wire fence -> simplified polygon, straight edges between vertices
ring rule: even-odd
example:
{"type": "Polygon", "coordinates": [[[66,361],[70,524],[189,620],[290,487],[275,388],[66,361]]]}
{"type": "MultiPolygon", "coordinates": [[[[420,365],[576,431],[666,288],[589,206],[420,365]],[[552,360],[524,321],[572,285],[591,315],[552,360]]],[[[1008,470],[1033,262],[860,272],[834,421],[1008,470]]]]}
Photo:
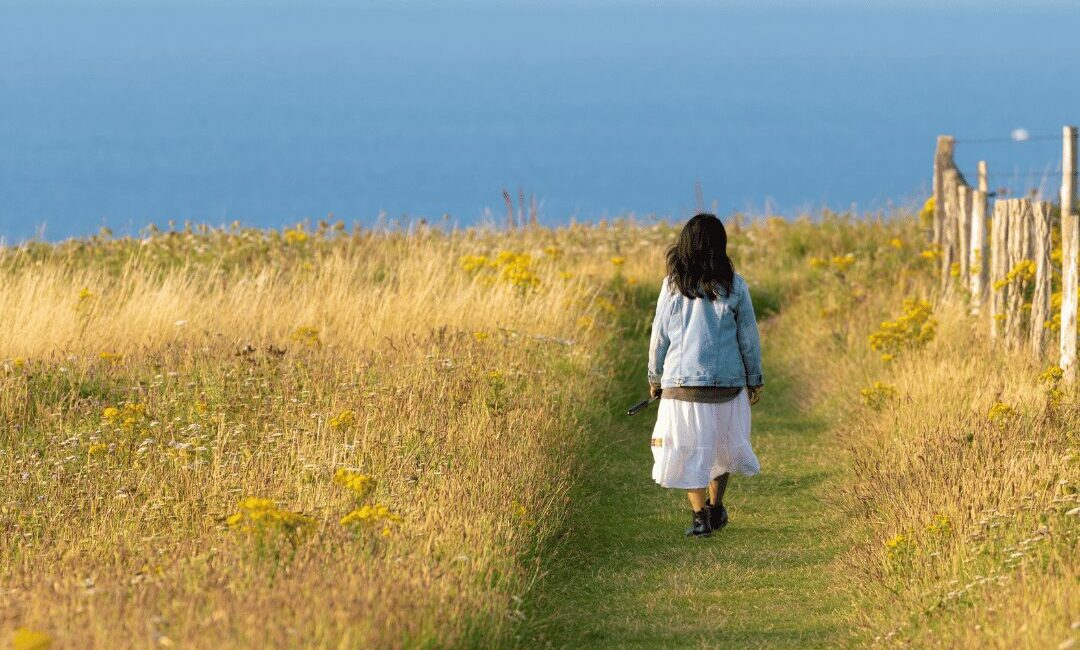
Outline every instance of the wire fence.
{"type": "Polygon", "coordinates": [[[989,314],[990,339],[1013,348],[1026,347],[1039,362],[1053,355],[1067,382],[1077,381],[1077,311],[1080,300],[1080,222],[1076,212],[1077,188],[1077,129],[1067,125],[1060,136],[1032,136],[1024,130],[1014,131],[1011,138],[957,138],[939,135],[934,160],[932,228],[930,234],[933,253],[940,256],[941,290],[943,298],[967,300],[973,314],[989,314]],[[972,186],[953,160],[956,144],[977,145],[992,143],[1043,141],[1060,138],[1062,145],[1061,163],[1054,170],[1049,163],[1043,171],[990,173],[985,159],[977,163],[972,186]],[[1040,180],[1034,191],[1025,187],[1024,198],[1009,198],[1011,191],[1007,186],[991,189],[1005,179],[1014,185],[1032,177],[1040,180]],[[1043,199],[1055,178],[1059,180],[1058,205],[1043,199]]]}
{"type": "MultiPolygon", "coordinates": [[[[990,185],[989,192],[991,197],[1025,197],[1035,200],[1039,200],[1058,194],[1060,189],[1061,167],[1059,163],[1046,163],[1043,169],[1014,170],[1010,172],[992,172],[984,175],[990,185]]],[[[998,136],[953,138],[953,143],[960,145],[975,145],[998,144],[1023,145],[1030,142],[1061,142],[1062,135],[1040,134],[1032,135],[1023,129],[1016,129],[1009,137],[998,136]]]]}

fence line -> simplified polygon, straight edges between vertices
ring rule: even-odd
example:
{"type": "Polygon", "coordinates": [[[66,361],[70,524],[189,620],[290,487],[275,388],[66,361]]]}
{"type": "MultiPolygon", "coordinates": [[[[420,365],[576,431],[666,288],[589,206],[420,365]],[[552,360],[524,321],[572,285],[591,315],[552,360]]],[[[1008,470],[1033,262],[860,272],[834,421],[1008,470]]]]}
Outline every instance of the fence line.
{"type": "MultiPolygon", "coordinates": [[[[977,187],[970,186],[954,162],[955,138],[947,135],[938,136],[934,159],[933,184],[934,209],[931,242],[940,253],[941,294],[945,300],[964,299],[969,301],[972,314],[980,315],[988,304],[990,338],[1012,348],[1026,347],[1039,362],[1055,347],[1066,382],[1077,381],[1077,320],[1080,249],[1080,217],[1077,213],[1077,127],[1066,126],[1063,130],[1062,186],[1057,218],[1052,203],[1027,199],[996,199],[990,210],[987,163],[979,161],[977,187]],[[1061,298],[1059,315],[1053,314],[1053,228],[1061,228],[1061,298]],[[1055,323],[1059,332],[1057,346],[1047,345],[1055,323]]],[[[979,140],[960,140],[971,143],[979,140]]]]}

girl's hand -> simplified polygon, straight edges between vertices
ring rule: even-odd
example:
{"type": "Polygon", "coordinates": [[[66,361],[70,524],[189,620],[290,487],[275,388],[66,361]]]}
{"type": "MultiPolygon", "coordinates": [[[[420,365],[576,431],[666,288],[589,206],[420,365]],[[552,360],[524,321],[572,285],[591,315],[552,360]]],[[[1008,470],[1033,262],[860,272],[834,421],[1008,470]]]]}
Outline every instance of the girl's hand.
{"type": "Polygon", "coordinates": [[[759,401],[760,397],[760,393],[764,386],[757,386],[755,387],[748,387],[748,393],[750,404],[753,405],[759,401]]]}
{"type": "Polygon", "coordinates": [[[657,397],[661,397],[662,390],[659,385],[654,385],[650,384],[650,389],[649,393],[651,398],[657,397]]]}

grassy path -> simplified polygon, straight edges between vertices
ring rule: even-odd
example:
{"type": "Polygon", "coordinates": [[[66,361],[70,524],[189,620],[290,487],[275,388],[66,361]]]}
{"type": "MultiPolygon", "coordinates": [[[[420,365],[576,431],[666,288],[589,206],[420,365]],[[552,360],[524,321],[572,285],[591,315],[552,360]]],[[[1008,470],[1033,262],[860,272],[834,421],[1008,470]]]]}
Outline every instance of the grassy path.
{"type": "Polygon", "coordinates": [[[834,556],[842,545],[840,520],[820,499],[825,479],[837,470],[825,441],[826,423],[798,411],[788,398],[793,378],[765,358],[767,390],[752,412],[753,442],[763,473],[753,478],[733,477],[725,501],[731,516],[729,527],[707,539],[686,539],[682,534],[690,519],[685,492],[660,488],[651,479],[651,455],[648,443],[656,411],[654,407],[633,418],[625,417],[626,405],[643,390],[644,344],[637,335],[626,347],[632,352],[617,373],[623,399],[595,424],[599,428],[586,462],[586,474],[572,495],[574,507],[568,529],[537,603],[543,631],[531,644],[538,647],[684,648],[703,647],[826,647],[844,643],[843,600],[831,590],[834,556]]]}

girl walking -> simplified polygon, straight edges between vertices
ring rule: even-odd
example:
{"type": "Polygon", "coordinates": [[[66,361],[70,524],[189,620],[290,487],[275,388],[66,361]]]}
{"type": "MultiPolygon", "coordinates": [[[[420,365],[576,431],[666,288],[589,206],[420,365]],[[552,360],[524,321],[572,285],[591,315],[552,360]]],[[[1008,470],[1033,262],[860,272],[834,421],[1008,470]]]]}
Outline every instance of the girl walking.
{"type": "Polygon", "coordinates": [[[663,487],[686,489],[693,515],[687,536],[706,536],[726,525],[728,516],[723,500],[730,472],[754,476],[761,469],[750,444],[751,405],[757,403],[763,382],[759,334],[747,282],[735,270],[726,250],[728,235],[717,216],[702,213],[690,219],[667,254],[667,274],[660,291],[650,341],[648,372],[650,395],[661,398],[651,443],[654,458],[653,479],[663,487]]]}

